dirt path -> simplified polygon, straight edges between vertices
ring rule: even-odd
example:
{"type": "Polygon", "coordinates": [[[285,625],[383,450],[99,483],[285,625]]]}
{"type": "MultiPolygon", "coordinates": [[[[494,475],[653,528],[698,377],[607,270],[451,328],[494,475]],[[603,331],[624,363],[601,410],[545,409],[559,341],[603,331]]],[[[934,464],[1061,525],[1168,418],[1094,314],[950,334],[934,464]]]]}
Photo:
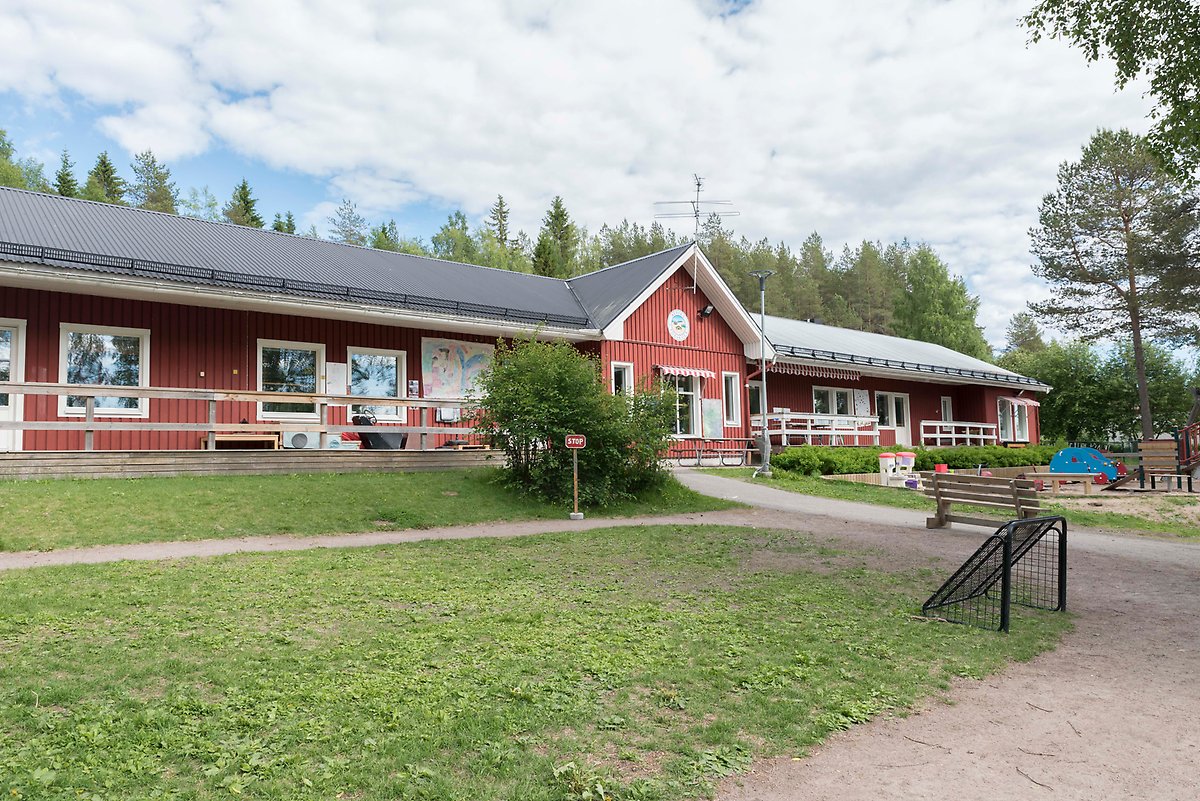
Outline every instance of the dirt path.
{"type": "MultiPolygon", "coordinates": [[[[982,682],[961,682],[950,694],[951,704],[933,701],[911,717],[883,719],[836,736],[805,760],[782,759],[758,764],[751,774],[725,783],[717,797],[722,801],[771,801],[883,799],[1156,799],[1197,799],[1200,787],[1200,544],[1074,531],[1069,535],[1069,607],[1076,617],[1076,628],[1057,650],[982,682]]],[[[826,501],[758,487],[751,492],[729,479],[684,474],[679,477],[694,488],[780,509],[834,516],[804,521],[821,521],[820,533],[844,542],[888,550],[905,563],[933,556],[964,558],[981,539],[982,530],[968,527],[949,532],[916,531],[911,515],[887,513],[889,525],[860,520],[861,505],[826,501]]]]}

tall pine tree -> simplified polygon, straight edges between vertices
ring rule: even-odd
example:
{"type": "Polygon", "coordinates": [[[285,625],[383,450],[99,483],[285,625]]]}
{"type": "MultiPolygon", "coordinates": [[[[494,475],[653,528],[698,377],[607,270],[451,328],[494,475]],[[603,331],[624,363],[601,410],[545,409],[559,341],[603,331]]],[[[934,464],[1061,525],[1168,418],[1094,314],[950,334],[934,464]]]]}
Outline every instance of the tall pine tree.
{"type": "Polygon", "coordinates": [[[78,197],[80,193],[80,188],[74,173],[74,164],[70,159],[68,151],[64,149],[61,154],[60,166],[55,175],[54,186],[56,192],[60,195],[66,197],[78,197]]]}
{"type": "Polygon", "coordinates": [[[566,209],[561,196],[556,196],[545,216],[533,255],[533,268],[537,274],[568,279],[574,274],[579,234],[566,209]]]}
{"type": "Polygon", "coordinates": [[[124,199],[127,189],[127,184],[118,174],[115,166],[109,157],[107,151],[103,151],[97,158],[96,163],[88,174],[88,178],[82,196],[90,200],[114,204],[125,205],[124,199]]]}
{"type": "Polygon", "coordinates": [[[292,234],[296,233],[296,224],[293,214],[289,209],[284,217],[276,212],[271,228],[275,231],[292,234]]]}
{"type": "Polygon", "coordinates": [[[171,172],[165,164],[161,164],[149,149],[148,149],[136,155],[131,165],[135,177],[128,187],[127,194],[132,204],[138,208],[172,214],[178,213],[178,205],[179,193],[175,183],[171,181],[171,172]]]}
{"type": "Polygon", "coordinates": [[[331,226],[329,239],[336,242],[364,247],[367,243],[367,233],[368,225],[366,219],[358,213],[356,205],[348,199],[344,199],[333,216],[326,219],[331,226]]]}
{"type": "Polygon", "coordinates": [[[488,228],[500,244],[507,247],[510,240],[509,218],[510,210],[502,195],[498,195],[495,204],[491,207],[488,219],[488,228]]]}
{"type": "Polygon", "coordinates": [[[247,181],[244,177],[239,185],[234,189],[232,196],[223,209],[222,213],[227,221],[248,227],[264,228],[265,222],[256,209],[257,201],[253,196],[251,188],[247,181]]]}

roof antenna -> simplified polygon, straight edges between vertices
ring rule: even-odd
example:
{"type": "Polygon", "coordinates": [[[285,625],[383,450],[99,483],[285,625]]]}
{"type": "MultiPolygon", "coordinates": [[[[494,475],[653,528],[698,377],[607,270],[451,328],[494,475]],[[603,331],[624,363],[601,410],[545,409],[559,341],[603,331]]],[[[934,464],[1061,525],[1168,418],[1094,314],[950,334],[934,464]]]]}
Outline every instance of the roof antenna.
{"type": "MultiPolygon", "coordinates": [[[[677,210],[665,210],[654,215],[655,219],[677,219],[690,217],[694,218],[694,243],[698,245],[700,233],[702,212],[706,212],[706,216],[728,217],[740,216],[740,212],[735,210],[702,209],[702,206],[732,206],[732,201],[727,200],[709,201],[701,201],[700,196],[704,178],[694,173],[695,193],[695,199],[686,201],[666,201],[656,202],[655,206],[686,205],[691,207],[691,211],[677,210]]],[[[693,270],[693,293],[697,292],[696,281],[696,270],[693,270]]]]}

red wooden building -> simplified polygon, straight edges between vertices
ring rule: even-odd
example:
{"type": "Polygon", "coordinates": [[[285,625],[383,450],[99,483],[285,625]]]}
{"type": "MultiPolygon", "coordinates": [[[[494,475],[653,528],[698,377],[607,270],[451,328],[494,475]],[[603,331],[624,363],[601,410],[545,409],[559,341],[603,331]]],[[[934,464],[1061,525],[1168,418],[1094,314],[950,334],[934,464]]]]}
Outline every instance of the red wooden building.
{"type": "MultiPolygon", "coordinates": [[[[215,431],[234,444],[281,433],[284,446],[338,445],[352,410],[371,410],[381,423],[420,432],[406,448],[433,447],[464,436],[458,412],[496,339],[537,331],[598,355],[615,392],[650,378],[664,378],[679,392],[676,426],[681,452],[703,443],[743,443],[758,425],[760,330],[697,247],[689,244],[566,281],[342,245],[285,234],[17,190],[0,189],[0,450],[186,450],[219,445],[215,431]]],[[[1048,387],[936,346],[768,317],[767,419],[775,444],[901,442],[1037,441],[1037,406],[1031,395],[1048,387]]]]}

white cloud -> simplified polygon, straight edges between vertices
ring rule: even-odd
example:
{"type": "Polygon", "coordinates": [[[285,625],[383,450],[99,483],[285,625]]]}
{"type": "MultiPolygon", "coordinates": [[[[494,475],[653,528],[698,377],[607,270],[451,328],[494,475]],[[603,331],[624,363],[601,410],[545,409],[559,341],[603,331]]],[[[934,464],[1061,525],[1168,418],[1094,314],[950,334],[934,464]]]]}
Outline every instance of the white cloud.
{"type": "Polygon", "coordinates": [[[149,146],[166,159],[221,146],[275,168],[308,173],[328,181],[331,200],[350,195],[365,210],[402,218],[404,204],[432,199],[481,216],[498,191],[506,194],[518,224],[534,230],[551,196],[562,193],[575,217],[591,228],[626,217],[649,222],[656,200],[687,197],[693,171],[705,176],[710,197],[736,200],[738,232],[798,243],[814,229],[834,248],[863,239],[929,241],[983,298],[982,320],[996,341],[1009,314],[1043,291],[1028,270],[1027,231],[1062,159],[1073,158],[1096,126],[1144,128],[1145,103],[1134,90],[1114,95],[1108,67],[1087,67],[1080,54],[1054,42],[1029,47],[1016,21],[1028,3],[859,0],[821,6],[784,0],[760,0],[724,18],[713,0],[580,2],[447,0],[432,6],[344,0],[333,2],[66,3],[29,0],[0,9],[0,88],[48,104],[76,94],[103,109],[102,129],[131,151],[149,146]]]}

